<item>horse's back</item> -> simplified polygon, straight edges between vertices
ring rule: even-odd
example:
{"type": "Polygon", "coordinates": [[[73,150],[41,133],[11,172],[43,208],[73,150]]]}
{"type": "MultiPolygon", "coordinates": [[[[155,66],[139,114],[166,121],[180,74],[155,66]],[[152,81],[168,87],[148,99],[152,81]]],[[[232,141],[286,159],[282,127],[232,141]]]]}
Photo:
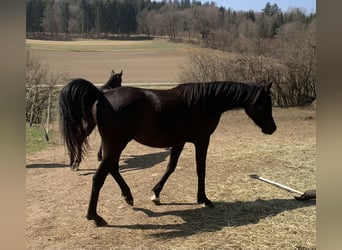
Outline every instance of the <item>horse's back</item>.
{"type": "Polygon", "coordinates": [[[145,97],[144,93],[140,89],[131,87],[119,87],[121,88],[117,88],[109,90],[104,93],[104,95],[108,103],[109,104],[110,104],[113,109],[113,111],[118,112],[128,107],[133,106],[140,102],[143,102],[145,97]]]}

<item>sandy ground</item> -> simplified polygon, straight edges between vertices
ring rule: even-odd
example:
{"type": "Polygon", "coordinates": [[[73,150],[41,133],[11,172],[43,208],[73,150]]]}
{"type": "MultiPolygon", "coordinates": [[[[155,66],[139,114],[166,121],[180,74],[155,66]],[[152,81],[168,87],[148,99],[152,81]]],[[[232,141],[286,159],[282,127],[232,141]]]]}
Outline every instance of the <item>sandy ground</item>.
{"type": "Polygon", "coordinates": [[[315,176],[316,168],[316,111],[311,108],[274,109],[274,116],[278,129],[272,136],[265,136],[242,111],[227,112],[223,115],[218,128],[212,136],[207,159],[206,195],[215,203],[215,208],[206,208],[196,204],[197,181],[194,158],[194,148],[192,144],[186,144],[181,156],[175,173],[170,177],[161,194],[162,206],[155,206],[150,200],[150,191],[164,172],[169,154],[169,150],[146,147],[132,141],[124,151],[121,158],[121,173],[130,186],[135,200],[132,208],[121,199],[118,186],[110,176],[106,180],[105,184],[101,191],[98,207],[98,213],[107,220],[109,226],[98,228],[85,218],[89,199],[92,177],[98,166],[96,155],[99,143],[99,134],[95,131],[90,137],[91,150],[82,163],[78,172],[71,171],[68,165],[68,158],[63,145],[58,145],[34,154],[27,155],[26,168],[26,186],[27,208],[26,237],[27,249],[313,249],[316,245],[316,201],[299,202],[293,199],[293,194],[250,178],[249,174],[255,173],[302,191],[316,188],[315,176]]]}

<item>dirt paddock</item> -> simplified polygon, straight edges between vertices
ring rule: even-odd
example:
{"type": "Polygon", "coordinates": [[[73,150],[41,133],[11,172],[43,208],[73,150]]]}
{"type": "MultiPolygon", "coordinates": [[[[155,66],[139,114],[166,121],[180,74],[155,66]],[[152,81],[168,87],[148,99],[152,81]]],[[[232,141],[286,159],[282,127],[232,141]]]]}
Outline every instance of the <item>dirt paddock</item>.
{"type": "Polygon", "coordinates": [[[121,198],[118,186],[110,176],[106,180],[105,184],[101,191],[98,207],[99,214],[105,218],[109,225],[105,227],[95,227],[94,223],[85,219],[89,199],[92,177],[98,165],[96,154],[99,143],[99,134],[95,131],[90,137],[91,150],[82,163],[78,172],[71,171],[68,165],[68,157],[62,144],[31,155],[27,155],[26,176],[27,217],[26,230],[27,249],[312,249],[316,247],[316,201],[297,201],[293,199],[293,194],[250,178],[249,174],[255,173],[287,185],[299,190],[315,189],[316,151],[316,111],[310,108],[274,109],[274,117],[279,129],[271,136],[263,135],[258,127],[245,115],[243,110],[224,113],[217,129],[211,138],[207,160],[206,192],[208,197],[215,203],[215,208],[206,208],[196,204],[197,181],[194,158],[194,148],[192,144],[186,144],[179,161],[177,169],[167,182],[161,194],[161,206],[155,206],[150,200],[150,190],[159,179],[164,171],[168,160],[169,150],[146,147],[132,141],[124,151],[121,158],[121,173],[130,186],[134,199],[134,206],[130,207],[121,198]]]}

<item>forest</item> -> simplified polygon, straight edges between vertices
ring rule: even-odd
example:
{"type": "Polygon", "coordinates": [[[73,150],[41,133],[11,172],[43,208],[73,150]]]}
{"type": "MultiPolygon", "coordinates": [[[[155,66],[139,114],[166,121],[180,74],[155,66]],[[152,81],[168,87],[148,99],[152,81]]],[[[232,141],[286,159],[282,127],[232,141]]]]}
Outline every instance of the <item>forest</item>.
{"type": "Polygon", "coordinates": [[[28,0],[26,3],[26,26],[27,36],[49,35],[55,37],[62,35],[66,37],[74,35],[91,38],[109,38],[114,36],[126,37],[139,34],[145,35],[149,38],[157,36],[166,37],[173,41],[187,41],[201,43],[209,47],[228,51],[242,37],[250,38],[258,40],[274,38],[290,28],[294,32],[301,32],[306,29],[310,29],[310,25],[315,21],[316,13],[306,15],[304,10],[296,8],[284,12],[275,4],[267,3],[260,13],[252,10],[246,12],[234,10],[216,6],[215,1],[202,3],[194,0],[167,0],[161,1],[139,0],[28,0]]]}

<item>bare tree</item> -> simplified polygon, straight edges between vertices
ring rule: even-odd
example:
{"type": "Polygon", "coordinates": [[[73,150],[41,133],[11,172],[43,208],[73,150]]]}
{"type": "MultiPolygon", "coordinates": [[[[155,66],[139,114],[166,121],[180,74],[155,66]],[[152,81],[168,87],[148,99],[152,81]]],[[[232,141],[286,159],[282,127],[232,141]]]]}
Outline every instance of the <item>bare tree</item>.
{"type": "Polygon", "coordinates": [[[32,125],[32,123],[37,123],[48,122],[52,118],[51,111],[53,104],[54,99],[55,101],[56,85],[60,83],[65,80],[66,76],[59,73],[51,74],[48,73],[47,67],[42,65],[37,57],[32,54],[28,48],[26,58],[26,121],[32,125]]]}

